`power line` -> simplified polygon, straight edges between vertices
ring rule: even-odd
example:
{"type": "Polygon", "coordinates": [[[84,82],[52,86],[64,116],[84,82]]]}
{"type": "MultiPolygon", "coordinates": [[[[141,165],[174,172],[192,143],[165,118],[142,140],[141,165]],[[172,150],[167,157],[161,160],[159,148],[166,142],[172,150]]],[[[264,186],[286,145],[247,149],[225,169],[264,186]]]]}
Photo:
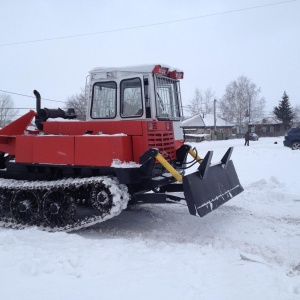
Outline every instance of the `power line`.
{"type": "Polygon", "coordinates": [[[164,25],[173,23],[182,22],[203,18],[211,17],[221,15],[239,12],[256,9],[272,6],[278,5],[285,4],[298,1],[299,0],[289,0],[262,5],[261,5],[238,9],[225,11],[221,12],[208,14],[194,17],[187,18],[168,21],[161,22],[142,25],[122,28],[113,29],[90,33],[78,34],[71,35],[58,37],[48,38],[18,42],[14,42],[10,43],[0,44],[0,47],[16,45],[22,44],[35,43],[49,41],[67,39],[86,36],[97,35],[107,33],[117,32],[149,27],[156,26],[164,25]]]}
{"type": "Polygon", "coordinates": [[[22,108],[8,107],[4,107],[6,108],[3,107],[1,108],[0,109],[1,110],[13,110],[26,109],[26,110],[28,109],[31,110],[36,108],[22,108]]]}
{"type": "MultiPolygon", "coordinates": [[[[2,90],[0,90],[0,92],[4,92],[5,93],[17,95],[26,97],[35,98],[35,96],[27,95],[13,92],[2,90]]],[[[65,101],[53,100],[54,99],[40,98],[47,101],[58,102],[62,103],[66,103],[65,101]]]]}

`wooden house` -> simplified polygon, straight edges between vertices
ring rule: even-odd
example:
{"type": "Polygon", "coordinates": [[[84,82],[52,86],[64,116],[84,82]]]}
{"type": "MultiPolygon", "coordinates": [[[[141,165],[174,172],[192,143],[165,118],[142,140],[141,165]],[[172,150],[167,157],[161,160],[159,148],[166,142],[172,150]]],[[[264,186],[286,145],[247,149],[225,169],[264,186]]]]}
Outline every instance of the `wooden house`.
{"type": "Polygon", "coordinates": [[[186,120],[182,121],[181,127],[182,127],[185,139],[188,142],[199,142],[205,140],[214,140],[216,139],[221,140],[228,139],[234,137],[235,133],[235,125],[219,117],[216,117],[216,130],[215,132],[214,115],[212,114],[207,114],[203,116],[201,115],[196,115],[186,120]]]}

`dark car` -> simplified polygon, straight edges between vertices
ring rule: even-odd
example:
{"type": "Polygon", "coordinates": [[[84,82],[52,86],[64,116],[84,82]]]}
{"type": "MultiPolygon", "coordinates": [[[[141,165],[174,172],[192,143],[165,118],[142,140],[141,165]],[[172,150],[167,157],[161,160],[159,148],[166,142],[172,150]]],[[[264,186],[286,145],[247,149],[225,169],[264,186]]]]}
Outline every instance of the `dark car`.
{"type": "Polygon", "coordinates": [[[253,141],[258,141],[259,137],[255,132],[250,132],[249,135],[249,139],[253,141]]]}
{"type": "Polygon", "coordinates": [[[290,147],[291,149],[295,150],[299,150],[300,148],[300,126],[296,127],[294,127],[289,130],[285,135],[285,138],[283,142],[284,146],[290,147]]]}

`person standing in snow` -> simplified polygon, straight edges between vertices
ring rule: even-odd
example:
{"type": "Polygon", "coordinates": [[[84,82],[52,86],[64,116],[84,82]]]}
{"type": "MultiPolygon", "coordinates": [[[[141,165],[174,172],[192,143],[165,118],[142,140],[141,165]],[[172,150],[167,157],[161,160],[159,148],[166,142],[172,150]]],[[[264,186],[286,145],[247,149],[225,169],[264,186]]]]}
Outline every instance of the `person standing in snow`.
{"type": "Polygon", "coordinates": [[[247,146],[245,145],[249,146],[249,139],[250,139],[249,135],[249,131],[248,129],[245,135],[245,142],[244,146],[247,146]]]}

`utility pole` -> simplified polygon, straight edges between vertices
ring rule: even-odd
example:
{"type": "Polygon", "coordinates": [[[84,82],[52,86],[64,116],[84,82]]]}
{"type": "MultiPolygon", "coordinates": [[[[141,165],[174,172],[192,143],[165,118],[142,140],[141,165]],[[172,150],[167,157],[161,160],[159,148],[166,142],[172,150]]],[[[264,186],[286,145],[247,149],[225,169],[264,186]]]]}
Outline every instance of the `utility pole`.
{"type": "Polygon", "coordinates": [[[214,99],[214,132],[215,140],[217,139],[217,135],[216,132],[217,134],[216,129],[216,101],[218,100],[214,99]]]}
{"type": "Polygon", "coordinates": [[[249,125],[251,121],[251,97],[249,100],[249,125]]]}

